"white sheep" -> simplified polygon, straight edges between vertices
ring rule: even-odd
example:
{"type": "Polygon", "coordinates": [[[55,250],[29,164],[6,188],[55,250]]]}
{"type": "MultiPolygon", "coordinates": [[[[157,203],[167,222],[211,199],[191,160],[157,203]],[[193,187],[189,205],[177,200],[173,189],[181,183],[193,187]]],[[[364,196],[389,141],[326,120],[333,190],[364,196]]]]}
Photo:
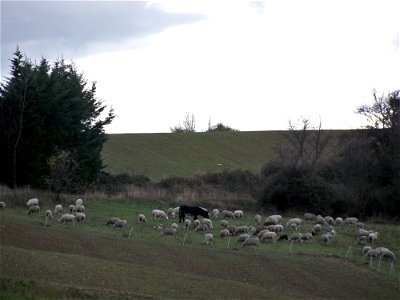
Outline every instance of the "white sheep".
{"type": "Polygon", "coordinates": [[[58,220],[58,222],[63,223],[63,224],[67,222],[72,222],[73,224],[73,226],[76,218],[74,215],[70,214],[63,214],[58,220]]]}
{"type": "Polygon", "coordinates": [[[252,237],[248,238],[241,244],[243,247],[248,246],[255,247],[257,248],[259,244],[259,239],[257,237],[253,238],[255,237],[252,237]]]}
{"type": "Polygon", "coordinates": [[[250,229],[249,228],[248,226],[244,225],[242,226],[238,226],[236,229],[236,235],[239,235],[244,233],[248,233],[250,229]]]}
{"type": "Polygon", "coordinates": [[[380,260],[384,259],[388,260],[393,263],[393,262],[397,260],[396,259],[395,254],[391,251],[387,249],[388,250],[380,251],[380,260]]]}
{"type": "Polygon", "coordinates": [[[325,225],[326,223],[325,218],[320,215],[317,215],[316,220],[315,219],[316,224],[325,225]]]}
{"type": "Polygon", "coordinates": [[[211,213],[214,218],[217,218],[219,214],[219,210],[216,208],[214,209],[213,209],[211,213]]]}
{"type": "Polygon", "coordinates": [[[354,217],[349,217],[345,219],[343,223],[346,225],[355,225],[358,221],[358,219],[354,217]]]}
{"type": "Polygon", "coordinates": [[[376,258],[377,259],[379,257],[380,253],[375,249],[371,249],[369,250],[364,254],[364,258],[369,258],[371,261],[372,263],[372,258],[376,258]]]}
{"type": "Polygon", "coordinates": [[[260,239],[261,242],[267,241],[271,241],[275,242],[275,240],[277,236],[275,232],[265,232],[260,239]]]}
{"type": "Polygon", "coordinates": [[[294,233],[290,236],[289,240],[293,241],[297,241],[302,242],[303,240],[303,235],[304,234],[298,232],[294,233]]]}
{"type": "Polygon", "coordinates": [[[299,225],[296,223],[290,223],[289,226],[289,228],[294,230],[297,231],[299,225]]]}
{"type": "Polygon", "coordinates": [[[28,215],[32,215],[31,214],[40,212],[40,207],[37,205],[31,205],[33,206],[29,206],[28,211],[28,215]]]}
{"type": "Polygon", "coordinates": [[[213,234],[211,233],[206,233],[204,236],[204,241],[206,245],[211,245],[212,247],[213,239],[213,234]]]}
{"type": "Polygon", "coordinates": [[[70,214],[77,212],[76,211],[76,206],[72,204],[70,205],[69,206],[69,210],[70,214]]]}
{"type": "Polygon", "coordinates": [[[250,238],[250,235],[246,233],[244,234],[239,235],[239,237],[237,239],[237,243],[241,243],[240,244],[244,242],[246,239],[250,238]]]}
{"type": "Polygon", "coordinates": [[[53,214],[51,210],[46,210],[45,215],[45,217],[51,220],[53,219],[53,214]]]}
{"type": "Polygon", "coordinates": [[[277,225],[275,225],[275,232],[283,232],[284,228],[283,225],[279,224],[277,225]]]}
{"type": "Polygon", "coordinates": [[[117,221],[121,219],[117,217],[113,217],[109,218],[109,219],[106,224],[107,225],[112,225],[117,221]]]}
{"type": "Polygon", "coordinates": [[[330,242],[331,238],[335,237],[329,232],[328,233],[322,234],[321,237],[321,242],[327,244],[330,242]]]}
{"type": "Polygon", "coordinates": [[[165,229],[164,227],[161,231],[161,236],[166,235],[171,235],[175,236],[176,239],[177,235],[177,230],[175,228],[167,227],[165,229]]]}
{"type": "Polygon", "coordinates": [[[223,210],[222,213],[221,212],[223,218],[226,219],[224,218],[229,218],[234,219],[235,217],[234,213],[228,210],[223,210]]]}
{"type": "Polygon", "coordinates": [[[325,217],[325,222],[329,225],[334,225],[335,220],[332,218],[334,217],[328,216],[325,217]]]}
{"type": "Polygon", "coordinates": [[[370,241],[372,243],[378,239],[378,232],[373,232],[369,234],[368,237],[368,241],[370,241]]]}
{"type": "Polygon", "coordinates": [[[312,231],[314,234],[318,234],[320,233],[322,228],[321,224],[315,224],[313,227],[312,231]]]}
{"type": "Polygon", "coordinates": [[[0,210],[4,210],[6,207],[6,206],[5,202],[1,201],[0,202],[0,210]]]}
{"type": "Polygon", "coordinates": [[[83,204],[83,200],[81,199],[77,199],[75,203],[75,205],[76,207],[84,205],[83,204]]]}
{"type": "Polygon", "coordinates": [[[228,229],[230,233],[232,236],[236,234],[236,226],[234,225],[228,225],[226,229],[228,229]]]}
{"type": "Polygon", "coordinates": [[[76,206],[76,212],[84,213],[85,211],[85,206],[83,205],[78,205],[80,206],[76,206]]]}
{"type": "Polygon", "coordinates": [[[286,227],[290,227],[292,223],[293,224],[297,224],[297,226],[301,226],[300,225],[302,221],[300,218],[292,218],[288,220],[286,224],[286,227]]]}
{"type": "Polygon", "coordinates": [[[226,237],[230,236],[230,233],[228,229],[222,229],[221,231],[220,229],[219,236],[222,237],[226,237]]]}
{"type": "Polygon", "coordinates": [[[122,228],[127,225],[127,221],[125,220],[116,220],[112,226],[114,227],[112,228],[122,228]]]}
{"type": "Polygon", "coordinates": [[[81,222],[84,223],[85,218],[86,220],[86,216],[85,214],[81,212],[76,212],[78,213],[75,213],[76,220],[77,222],[81,222]]]}
{"type": "Polygon", "coordinates": [[[242,218],[243,216],[244,215],[242,210],[235,210],[233,213],[236,219],[237,218],[242,218]]]}
{"type": "Polygon", "coordinates": [[[268,226],[269,225],[276,225],[280,223],[279,217],[275,216],[277,215],[271,215],[273,216],[268,216],[265,221],[264,224],[264,225],[268,226]]]}
{"type": "Polygon", "coordinates": [[[220,223],[222,227],[226,228],[228,225],[228,221],[226,220],[221,220],[221,223],[220,223]]]}
{"type": "Polygon", "coordinates": [[[167,212],[168,217],[173,218],[175,218],[177,214],[176,213],[174,208],[168,208],[166,214],[167,212]]]}
{"type": "Polygon", "coordinates": [[[337,217],[335,220],[334,224],[335,226],[342,225],[344,222],[342,218],[341,217],[337,217]]]}
{"type": "Polygon", "coordinates": [[[201,231],[204,232],[208,231],[209,228],[207,224],[205,223],[200,223],[197,227],[196,225],[195,232],[201,231]]]}
{"type": "Polygon", "coordinates": [[[200,220],[197,219],[193,221],[193,227],[195,228],[199,226],[200,224],[200,220]]]}
{"type": "Polygon", "coordinates": [[[146,218],[144,214],[142,214],[142,213],[138,215],[138,219],[139,223],[145,223],[146,222],[146,218]]]}
{"type": "Polygon", "coordinates": [[[264,233],[269,232],[271,232],[267,229],[263,229],[259,231],[258,236],[259,240],[263,235],[264,233]]]}
{"type": "Polygon", "coordinates": [[[26,204],[28,207],[35,205],[35,206],[39,206],[39,202],[38,198],[31,198],[33,199],[29,199],[26,204]]]}
{"type": "Polygon", "coordinates": [[[55,215],[57,215],[61,214],[63,210],[63,206],[60,204],[59,204],[55,206],[54,211],[53,211],[55,215]]]}
{"type": "Polygon", "coordinates": [[[262,220],[262,216],[258,214],[256,214],[254,218],[256,224],[259,225],[261,224],[262,220]]]}
{"type": "Polygon", "coordinates": [[[308,233],[303,233],[303,235],[302,240],[304,241],[311,240],[313,236],[312,233],[306,232],[308,233]]]}
{"type": "Polygon", "coordinates": [[[213,227],[213,225],[211,220],[207,218],[202,218],[200,221],[201,224],[205,224],[210,228],[212,229],[213,227]]]}
{"type": "Polygon", "coordinates": [[[170,227],[175,229],[178,230],[179,229],[179,225],[176,223],[172,223],[170,227]]]}
{"type": "Polygon", "coordinates": [[[191,225],[191,220],[189,219],[185,219],[184,223],[184,227],[186,228],[187,231],[190,227],[191,225]]]}
{"type": "Polygon", "coordinates": [[[303,215],[305,221],[315,221],[317,217],[315,214],[311,213],[305,213],[304,216],[303,215]]]}
{"type": "Polygon", "coordinates": [[[370,246],[365,246],[364,248],[363,246],[362,253],[363,257],[369,250],[372,250],[372,247],[370,246]]]}
{"type": "MultiPolygon", "coordinates": [[[[277,223],[281,223],[282,219],[282,216],[280,215],[272,215],[268,217],[273,218],[277,220],[279,222],[277,223]]],[[[276,223],[275,225],[277,225],[276,223]]]]}
{"type": "Polygon", "coordinates": [[[157,209],[153,209],[152,212],[153,220],[156,221],[161,219],[165,219],[168,220],[168,216],[167,215],[164,211],[157,209]]]}

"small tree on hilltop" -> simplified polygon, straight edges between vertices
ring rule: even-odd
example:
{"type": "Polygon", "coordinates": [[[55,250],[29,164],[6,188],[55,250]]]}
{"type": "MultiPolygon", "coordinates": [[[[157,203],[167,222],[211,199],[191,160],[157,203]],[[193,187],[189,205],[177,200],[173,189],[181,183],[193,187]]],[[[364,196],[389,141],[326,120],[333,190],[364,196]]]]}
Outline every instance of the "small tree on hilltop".
{"type": "Polygon", "coordinates": [[[186,114],[185,118],[182,126],[180,123],[174,127],[171,127],[170,130],[173,133],[183,133],[196,132],[195,127],[195,118],[193,114],[192,115],[186,114]]]}

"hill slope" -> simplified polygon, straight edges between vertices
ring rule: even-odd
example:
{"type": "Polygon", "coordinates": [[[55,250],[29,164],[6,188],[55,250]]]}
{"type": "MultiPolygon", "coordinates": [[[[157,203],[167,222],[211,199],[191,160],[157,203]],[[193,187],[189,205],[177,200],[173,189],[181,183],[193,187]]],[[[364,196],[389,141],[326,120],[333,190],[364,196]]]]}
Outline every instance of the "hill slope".
{"type": "Polygon", "coordinates": [[[138,175],[144,174],[156,181],[172,175],[181,176],[188,176],[199,173],[238,169],[248,170],[259,172],[262,166],[274,156],[273,147],[278,143],[286,140],[283,136],[288,133],[284,131],[260,131],[256,132],[226,132],[173,134],[169,133],[149,134],[109,134],[109,140],[105,143],[102,154],[106,165],[106,170],[112,174],[127,173],[138,175]]]}

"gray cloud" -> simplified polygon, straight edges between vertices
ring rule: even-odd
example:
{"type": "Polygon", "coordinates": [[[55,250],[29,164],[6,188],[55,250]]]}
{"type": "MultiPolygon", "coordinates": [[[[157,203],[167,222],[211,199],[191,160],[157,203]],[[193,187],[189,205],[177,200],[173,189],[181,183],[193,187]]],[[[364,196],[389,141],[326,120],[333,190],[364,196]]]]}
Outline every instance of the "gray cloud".
{"type": "Polygon", "coordinates": [[[66,2],[50,1],[30,2],[1,1],[1,68],[3,72],[5,65],[18,45],[30,58],[37,59],[43,56],[49,59],[53,59],[62,55],[73,58],[93,51],[94,45],[99,46],[104,44],[108,47],[114,47],[123,46],[125,41],[133,38],[140,39],[163,30],[172,26],[191,23],[204,19],[202,15],[169,13],[154,5],[146,5],[146,2],[130,1],[113,2],[109,1],[70,1],[66,2]]]}

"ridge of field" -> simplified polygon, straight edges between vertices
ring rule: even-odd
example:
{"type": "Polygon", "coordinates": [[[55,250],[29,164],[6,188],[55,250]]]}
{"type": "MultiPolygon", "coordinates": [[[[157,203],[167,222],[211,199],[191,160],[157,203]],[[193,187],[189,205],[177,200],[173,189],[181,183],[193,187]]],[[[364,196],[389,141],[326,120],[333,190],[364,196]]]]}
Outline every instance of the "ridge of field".
{"type": "MultiPolygon", "coordinates": [[[[253,171],[259,173],[263,165],[275,157],[274,148],[278,144],[287,142],[286,136],[289,131],[253,131],[251,132],[230,132],[176,133],[130,134],[110,134],[103,148],[102,155],[106,166],[106,170],[112,174],[128,173],[134,175],[148,175],[154,182],[170,176],[188,176],[210,172],[220,172],[224,170],[233,170],[237,169],[253,171]]],[[[342,131],[330,131],[336,134],[342,131]]]]}
{"type": "MultiPolygon", "coordinates": [[[[88,217],[85,224],[61,224],[54,220],[49,222],[46,228],[43,214],[28,216],[25,208],[13,207],[0,212],[0,299],[28,298],[41,299],[126,299],[189,299],[207,298],[215,299],[397,299],[400,292],[398,285],[399,273],[398,269],[390,276],[388,263],[383,261],[378,272],[376,260],[372,266],[363,265],[360,246],[356,245],[356,226],[337,226],[338,236],[328,245],[324,245],[316,238],[309,242],[297,243],[282,242],[262,244],[256,249],[245,248],[236,242],[236,237],[220,238],[218,234],[220,228],[219,219],[214,220],[214,242],[212,246],[203,244],[204,234],[190,230],[186,237],[184,229],[180,229],[178,237],[162,236],[153,226],[160,223],[168,226],[179,220],[152,221],[150,217],[153,207],[166,210],[166,206],[155,202],[132,200],[100,199],[84,199],[88,217]],[[104,225],[110,216],[117,216],[128,221],[128,226],[121,230],[104,225]],[[148,223],[140,224],[135,220],[139,211],[148,217],[148,223]],[[346,258],[349,246],[353,246],[351,255],[346,258]]],[[[380,232],[379,238],[374,246],[387,246],[399,255],[400,234],[394,225],[366,224],[380,232]]],[[[245,212],[244,218],[230,221],[236,225],[254,223],[252,212],[245,212]]],[[[308,223],[301,226],[303,232],[309,230],[314,224],[308,223]]]]}

